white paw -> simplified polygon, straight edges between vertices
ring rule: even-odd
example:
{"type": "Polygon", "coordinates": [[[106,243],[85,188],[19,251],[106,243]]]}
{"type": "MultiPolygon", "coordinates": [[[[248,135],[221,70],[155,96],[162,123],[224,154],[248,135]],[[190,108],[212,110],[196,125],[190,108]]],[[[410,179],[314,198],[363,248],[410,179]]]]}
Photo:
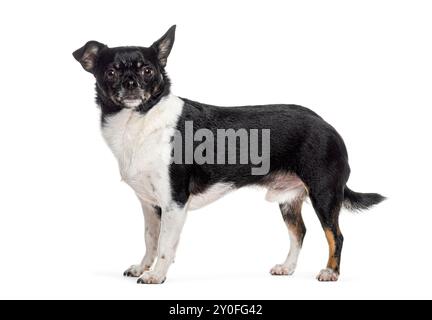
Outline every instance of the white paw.
{"type": "Polygon", "coordinates": [[[291,275],[294,273],[296,265],[291,265],[277,264],[270,270],[270,274],[273,275],[291,275]]]}
{"type": "Polygon", "coordinates": [[[127,269],[123,274],[124,276],[129,277],[138,277],[142,275],[144,271],[148,270],[148,268],[140,265],[133,265],[127,269]]]}
{"type": "Polygon", "coordinates": [[[138,277],[137,283],[142,284],[162,284],[165,280],[166,279],[165,275],[162,275],[154,271],[147,271],[143,273],[139,279],[138,277]]]}
{"type": "Polygon", "coordinates": [[[335,271],[329,268],[328,268],[321,270],[317,277],[316,277],[318,281],[326,282],[331,281],[337,281],[339,276],[339,274],[335,271]]]}

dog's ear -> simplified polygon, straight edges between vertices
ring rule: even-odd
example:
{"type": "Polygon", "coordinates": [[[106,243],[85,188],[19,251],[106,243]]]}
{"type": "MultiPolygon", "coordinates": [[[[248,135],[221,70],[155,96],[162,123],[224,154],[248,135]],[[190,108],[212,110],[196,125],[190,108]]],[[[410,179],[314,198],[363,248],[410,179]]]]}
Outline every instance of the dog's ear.
{"type": "Polygon", "coordinates": [[[157,56],[159,60],[162,67],[166,67],[167,59],[173,46],[175,37],[175,33],[176,25],[173,25],[160,39],[153,43],[152,48],[156,50],[157,56]]]}
{"type": "Polygon", "coordinates": [[[88,41],[84,46],[77,50],[72,53],[74,57],[82,66],[87,72],[93,73],[94,68],[95,64],[100,52],[103,48],[107,48],[107,46],[103,44],[96,41],[88,41]]]}

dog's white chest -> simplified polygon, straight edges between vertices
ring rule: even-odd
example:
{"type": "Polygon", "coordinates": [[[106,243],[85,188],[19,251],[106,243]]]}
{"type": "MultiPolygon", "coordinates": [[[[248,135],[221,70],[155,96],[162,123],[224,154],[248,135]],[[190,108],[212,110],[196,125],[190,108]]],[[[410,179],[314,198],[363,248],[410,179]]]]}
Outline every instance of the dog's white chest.
{"type": "Polygon", "coordinates": [[[145,201],[157,205],[162,205],[168,202],[170,195],[169,170],[172,149],[171,140],[180,114],[183,106],[183,101],[171,95],[162,100],[144,115],[130,109],[124,109],[115,115],[108,118],[102,130],[103,135],[108,145],[117,159],[121,176],[126,183],[131,186],[140,198],[145,201]]]}

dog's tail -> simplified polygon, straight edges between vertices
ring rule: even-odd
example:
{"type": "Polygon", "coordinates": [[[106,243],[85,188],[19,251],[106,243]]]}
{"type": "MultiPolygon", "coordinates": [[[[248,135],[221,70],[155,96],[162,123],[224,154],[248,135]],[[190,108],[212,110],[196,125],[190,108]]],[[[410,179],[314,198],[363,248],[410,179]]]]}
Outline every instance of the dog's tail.
{"type": "Polygon", "coordinates": [[[344,192],[344,198],[343,205],[346,209],[354,211],[359,211],[368,209],[372,206],[378,204],[386,199],[385,197],[379,194],[375,193],[361,193],[355,192],[351,190],[345,185],[344,192]]]}

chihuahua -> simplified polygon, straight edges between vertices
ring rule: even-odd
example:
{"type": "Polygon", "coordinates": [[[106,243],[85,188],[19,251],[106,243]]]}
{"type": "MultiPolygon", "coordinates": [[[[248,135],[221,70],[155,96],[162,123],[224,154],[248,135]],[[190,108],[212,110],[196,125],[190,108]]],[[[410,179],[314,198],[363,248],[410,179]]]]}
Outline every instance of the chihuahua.
{"type": "Polygon", "coordinates": [[[335,129],[314,112],[302,106],[277,104],[256,106],[222,107],[204,104],[176,96],[170,92],[170,81],[165,70],[175,37],[175,26],[172,26],[163,36],[149,47],[128,46],[111,48],[97,41],[90,41],[73,53],[74,58],[96,78],[96,101],[101,110],[101,125],[103,137],[118,161],[121,177],[135,192],[141,204],[145,220],[145,236],[146,252],[140,264],[133,265],[124,272],[125,276],[138,277],[138,283],[159,284],[165,281],[169,267],[174,260],[176,250],[188,210],[198,209],[220,198],[229,192],[247,186],[261,186],[267,190],[266,199],[278,203],[289,234],[290,248],[286,261],[271,268],[271,275],[290,275],[294,273],[306,230],[301,214],[302,203],[309,198],[323,228],[329,247],[328,265],[317,276],[318,281],[337,281],[339,276],[343,237],[337,220],[342,207],[353,210],[364,210],[384,200],[384,196],[374,193],[357,193],[347,187],[350,170],[345,144],[335,129]]]}

